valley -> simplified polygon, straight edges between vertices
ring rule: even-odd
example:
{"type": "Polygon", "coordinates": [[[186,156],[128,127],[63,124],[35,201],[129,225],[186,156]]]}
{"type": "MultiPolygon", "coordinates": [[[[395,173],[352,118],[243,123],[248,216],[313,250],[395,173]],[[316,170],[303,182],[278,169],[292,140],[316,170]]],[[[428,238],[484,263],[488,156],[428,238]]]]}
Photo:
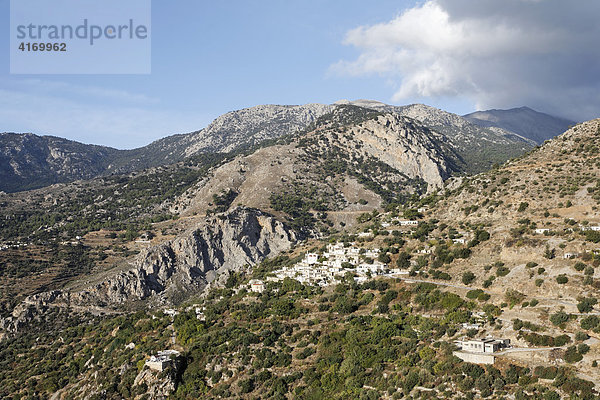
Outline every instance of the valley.
{"type": "Polygon", "coordinates": [[[77,176],[79,180],[0,195],[1,281],[0,397],[73,399],[162,398],[327,398],[354,399],[440,398],[593,399],[600,381],[600,310],[597,305],[600,275],[600,119],[581,123],[543,144],[500,127],[481,127],[462,117],[422,105],[398,107],[375,102],[342,102],[335,105],[261,106],[227,114],[200,132],[162,140],[160,164],[125,163],[111,175],[77,176]],[[493,364],[468,363],[456,356],[458,341],[489,337],[510,340],[511,348],[493,353],[493,364]],[[150,370],[146,362],[150,356],[168,348],[178,352],[163,372],[150,370]]]}

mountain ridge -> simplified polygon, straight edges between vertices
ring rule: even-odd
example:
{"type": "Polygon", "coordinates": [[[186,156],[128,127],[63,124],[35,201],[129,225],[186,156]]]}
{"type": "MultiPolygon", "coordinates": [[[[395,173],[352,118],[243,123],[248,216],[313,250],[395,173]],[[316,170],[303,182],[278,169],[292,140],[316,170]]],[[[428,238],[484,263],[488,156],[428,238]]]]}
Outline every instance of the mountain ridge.
{"type": "MultiPolygon", "coordinates": [[[[10,192],[33,189],[49,185],[116,173],[124,173],[179,162],[194,155],[213,152],[229,152],[251,147],[267,140],[272,140],[301,131],[320,118],[341,105],[329,105],[311,103],[304,105],[261,105],[227,113],[217,118],[205,128],[194,132],[169,136],[158,140],[138,149],[122,150],[101,146],[89,145],[60,138],[61,146],[51,144],[58,141],[50,137],[27,134],[28,141],[32,143],[31,152],[17,156],[13,154],[18,147],[8,133],[0,134],[0,176],[0,190],[10,192]],[[64,153],[68,148],[73,149],[61,159],[56,160],[50,155],[64,153]],[[27,175],[24,170],[31,171],[27,175]]],[[[448,113],[445,122],[428,121],[427,115],[421,115],[421,121],[431,128],[439,130],[453,139],[456,146],[461,147],[461,156],[467,158],[467,164],[473,164],[472,172],[487,168],[496,162],[502,162],[527,150],[531,144],[520,137],[512,136],[503,131],[495,131],[491,128],[478,128],[474,125],[468,125],[456,115],[448,113]],[[486,161],[475,159],[468,154],[478,137],[483,138],[488,152],[486,161]],[[468,132],[459,134],[464,125],[468,132]],[[470,143],[463,141],[466,134],[470,143]]],[[[361,104],[372,109],[396,112],[410,117],[417,105],[400,107],[387,105],[379,102],[363,100],[361,104]]],[[[440,115],[446,112],[427,106],[420,107],[428,107],[426,114],[436,113],[440,115]]]]}
{"type": "Polygon", "coordinates": [[[496,127],[510,131],[528,138],[539,144],[562,133],[577,122],[540,112],[526,106],[509,109],[493,109],[482,111],[478,111],[462,116],[475,124],[485,127],[496,127]]]}
{"type": "MultiPolygon", "coordinates": [[[[124,236],[111,239],[107,231],[91,232],[69,248],[111,249],[110,258],[121,247],[119,259],[128,261],[91,279],[88,271],[70,288],[36,294],[14,308],[12,316],[2,319],[4,363],[12,368],[1,375],[1,395],[42,393],[77,398],[205,397],[252,398],[329,398],[343,392],[345,398],[465,397],[469,396],[550,399],[572,396],[591,399],[597,396],[600,327],[597,300],[600,287],[600,233],[594,229],[600,222],[600,119],[578,124],[560,136],[504,164],[478,174],[453,179],[457,182],[426,194],[422,190],[401,202],[353,198],[354,225],[318,233],[305,241],[286,228],[288,212],[308,207],[324,229],[335,211],[321,207],[320,190],[305,192],[307,185],[340,183],[347,172],[366,189],[385,188],[395,181],[374,181],[386,173],[404,185],[415,184],[402,173],[378,152],[378,145],[398,148],[390,154],[399,157],[405,152],[451,161],[453,147],[444,148],[450,138],[409,117],[347,106],[323,117],[303,134],[279,138],[276,143],[241,153],[210,169],[190,190],[177,195],[178,200],[202,201],[207,210],[179,207],[176,218],[154,223],[147,229],[158,236],[135,243],[124,236]],[[280,209],[271,214],[237,205],[246,190],[234,184],[245,175],[263,176],[268,169],[283,186],[271,205],[280,209]],[[492,354],[494,366],[461,361],[460,341],[481,340],[490,336],[510,341],[512,348],[492,354]],[[152,371],[145,361],[162,349],[177,349],[177,360],[165,371],[152,371]],[[338,260],[342,273],[328,285],[305,278],[338,260]],[[173,307],[164,300],[187,289],[203,293],[173,307]],[[204,185],[215,186],[216,181],[225,185],[193,198],[204,185]],[[348,267],[351,254],[367,273],[348,267]],[[222,270],[212,287],[206,284],[211,273],[222,270]],[[143,301],[130,309],[121,306],[135,299],[143,301]],[[30,368],[41,360],[53,368],[30,368]],[[326,145],[341,157],[335,158],[323,151],[326,145]],[[381,264],[390,271],[370,275],[381,264]],[[107,303],[95,308],[97,296],[107,303]],[[306,179],[305,186],[291,184],[306,179]],[[140,249],[138,256],[126,250],[140,249]],[[297,203],[298,195],[308,202],[297,203]]],[[[1,201],[19,200],[30,193],[0,196],[1,201]]],[[[114,192],[133,184],[124,179],[114,192]]],[[[87,198],[94,202],[97,193],[89,193],[87,198]]]]}
{"type": "Polygon", "coordinates": [[[329,110],[332,106],[312,104],[297,106],[262,105],[226,113],[216,119],[204,129],[186,134],[177,134],[160,139],[137,149],[121,150],[103,146],[85,144],[52,136],[40,136],[32,134],[18,134],[0,133],[0,191],[11,192],[38,188],[57,183],[62,183],[116,173],[126,173],[147,168],[176,163],[197,154],[215,152],[226,152],[253,145],[262,141],[289,134],[304,128],[318,117],[329,110]],[[31,143],[31,152],[16,158],[12,154],[22,148],[17,142],[19,138],[31,143]],[[51,155],[63,153],[65,149],[74,149],[65,156],[63,164],[57,163],[51,155]],[[80,162],[75,165],[70,162],[73,158],[80,162]],[[56,141],[62,143],[62,147],[55,146],[56,141]]]}

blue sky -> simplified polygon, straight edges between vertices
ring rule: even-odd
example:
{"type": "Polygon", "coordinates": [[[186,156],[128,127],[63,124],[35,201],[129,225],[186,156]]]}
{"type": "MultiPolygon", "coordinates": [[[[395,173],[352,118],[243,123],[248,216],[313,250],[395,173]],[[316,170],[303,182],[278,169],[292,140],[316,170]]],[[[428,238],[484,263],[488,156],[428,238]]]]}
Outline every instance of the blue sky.
{"type": "MultiPolygon", "coordinates": [[[[547,93],[538,93],[534,96],[519,95],[520,82],[490,81],[484,76],[482,64],[495,59],[493,54],[473,65],[479,55],[462,54],[459,59],[448,55],[458,53],[450,47],[442,48],[437,44],[449,36],[448,43],[472,40],[466,36],[453,37],[454,31],[477,28],[460,21],[483,20],[481,16],[463,16],[442,0],[413,1],[383,0],[368,3],[363,0],[256,0],[252,1],[156,0],[152,2],[152,72],[148,75],[9,75],[9,57],[0,57],[0,131],[25,132],[54,135],[84,142],[131,149],[171,134],[198,130],[222,113],[259,104],[301,104],[313,102],[330,103],[340,99],[368,98],[395,104],[422,102],[458,113],[466,113],[479,108],[529,106],[548,112],[561,111],[560,104],[544,104],[547,93]],[[515,96],[506,93],[506,86],[514,87],[515,96]],[[441,15],[442,21],[432,28],[430,19],[438,21],[441,15]],[[421,31],[434,34],[429,42],[421,31]],[[463,68],[469,79],[462,76],[463,68]]],[[[0,44],[0,52],[8,56],[9,0],[0,0],[0,26],[5,27],[6,37],[0,44]]],[[[512,60],[508,67],[522,69],[511,52],[500,53],[508,45],[498,39],[498,54],[512,60]]],[[[575,110],[561,115],[581,119],[589,116],[575,110]]],[[[512,37],[504,32],[501,36],[520,43],[518,35],[512,37]]],[[[562,83],[576,89],[582,82],[570,82],[562,83]]],[[[527,55],[527,47],[518,53],[527,55]]],[[[582,95],[574,91],[572,96],[582,95]]]]}

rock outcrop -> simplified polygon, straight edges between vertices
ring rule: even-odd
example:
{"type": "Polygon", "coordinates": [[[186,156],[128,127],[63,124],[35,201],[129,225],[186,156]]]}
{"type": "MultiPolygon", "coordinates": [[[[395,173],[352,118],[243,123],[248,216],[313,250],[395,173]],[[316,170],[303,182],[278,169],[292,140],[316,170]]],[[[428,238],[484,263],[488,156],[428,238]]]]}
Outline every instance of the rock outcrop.
{"type": "Polygon", "coordinates": [[[319,117],[332,111],[335,107],[330,105],[318,104],[307,104],[298,106],[282,105],[261,105],[245,109],[229,112],[217,118],[206,128],[185,138],[186,144],[185,156],[189,156],[204,152],[229,152],[241,146],[249,146],[268,139],[272,139],[298,131],[303,129],[313,122],[319,117]]]}
{"type": "Polygon", "coordinates": [[[139,372],[134,381],[133,386],[136,387],[144,385],[146,389],[144,394],[136,396],[135,399],[163,400],[168,398],[176,389],[176,379],[178,367],[176,362],[173,367],[167,368],[165,371],[161,372],[154,371],[146,367],[141,371],[139,372]]]}
{"type": "Polygon", "coordinates": [[[422,104],[414,104],[403,106],[394,106],[370,100],[363,100],[349,101],[345,100],[337,103],[360,106],[387,113],[395,113],[419,121],[426,127],[445,136],[449,145],[460,157],[459,167],[463,172],[474,173],[479,173],[488,169],[495,163],[502,163],[509,159],[520,155],[534,147],[536,142],[517,133],[493,126],[481,126],[468,119],[455,114],[422,104]]]}
{"type": "Polygon", "coordinates": [[[449,148],[442,149],[441,145],[445,139],[441,134],[430,130],[409,118],[390,113],[387,113],[376,118],[368,120],[351,128],[352,138],[361,145],[361,152],[382,161],[410,178],[421,178],[433,188],[439,188],[452,172],[449,163],[449,148]]]}
{"type": "Polygon", "coordinates": [[[89,312],[104,307],[112,308],[141,300],[147,300],[157,304],[172,304],[185,300],[188,295],[198,292],[211,282],[220,282],[226,279],[229,271],[238,271],[291,248],[297,239],[296,234],[275,218],[259,210],[237,207],[229,212],[206,218],[201,224],[172,240],[150,247],[139,255],[133,268],[115,274],[83,290],[73,292],[56,290],[30,296],[13,310],[12,316],[0,320],[0,328],[9,332],[17,332],[50,307],[62,306],[89,312]]]}
{"type": "Polygon", "coordinates": [[[119,274],[107,281],[96,286],[95,291],[106,297],[106,302],[119,303],[132,299],[144,299],[153,295],[158,295],[165,300],[176,301],[182,294],[199,290],[228,271],[237,271],[290,248],[296,242],[296,234],[272,217],[258,210],[239,207],[229,212],[206,218],[202,224],[174,239],[149,248],[140,254],[136,262],[136,268],[119,274]]]}

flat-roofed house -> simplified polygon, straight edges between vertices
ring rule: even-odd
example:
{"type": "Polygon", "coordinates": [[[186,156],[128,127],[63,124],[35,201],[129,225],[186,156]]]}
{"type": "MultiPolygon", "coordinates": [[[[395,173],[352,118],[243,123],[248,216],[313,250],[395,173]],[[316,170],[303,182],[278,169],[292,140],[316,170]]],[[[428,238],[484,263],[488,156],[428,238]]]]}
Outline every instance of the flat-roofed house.
{"type": "Polygon", "coordinates": [[[483,338],[484,339],[476,339],[464,340],[455,342],[461,349],[462,351],[484,353],[493,353],[510,346],[510,339],[483,338]]]}

